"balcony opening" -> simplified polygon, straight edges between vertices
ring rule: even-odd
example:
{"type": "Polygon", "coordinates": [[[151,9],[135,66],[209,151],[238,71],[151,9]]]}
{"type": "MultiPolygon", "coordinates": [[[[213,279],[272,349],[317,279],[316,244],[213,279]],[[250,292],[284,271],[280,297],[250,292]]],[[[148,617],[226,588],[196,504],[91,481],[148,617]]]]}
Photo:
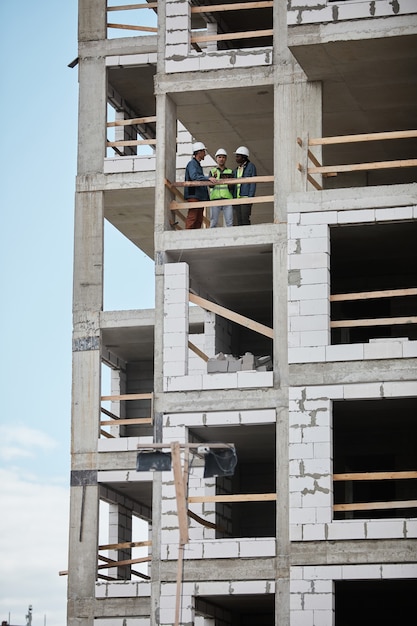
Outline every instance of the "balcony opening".
{"type": "Polygon", "coordinates": [[[417,411],[417,397],[388,399],[333,401],[334,516],[335,520],[350,519],[365,519],[408,518],[417,516],[417,426],[415,418],[417,411]]]}
{"type": "Polygon", "coordinates": [[[276,530],[276,515],[275,448],[275,424],[265,424],[264,425],[231,427],[193,427],[189,432],[190,441],[207,444],[218,441],[234,443],[236,449],[237,461],[233,476],[226,476],[209,479],[215,481],[215,491],[217,496],[223,496],[221,501],[204,503],[204,513],[210,515],[214,513],[215,525],[215,537],[219,539],[245,537],[274,537],[276,530]],[[240,501],[232,501],[235,495],[241,495],[240,501]],[[270,499],[262,499],[261,493],[270,499]],[[231,495],[230,502],[226,497],[231,495]]]}
{"type": "Polygon", "coordinates": [[[152,482],[119,482],[100,486],[99,520],[98,572],[97,576],[98,580],[137,580],[149,580],[152,548],[151,535],[152,482]]]}
{"type": "Polygon", "coordinates": [[[335,599],[335,626],[368,626],[373,623],[379,626],[391,626],[395,624],[406,624],[410,622],[410,617],[415,611],[415,599],[417,592],[417,579],[388,579],[380,580],[334,581],[335,599]]]}
{"type": "Polygon", "coordinates": [[[330,231],[331,253],[331,344],[362,343],[387,338],[405,338],[411,340],[417,340],[417,285],[415,268],[417,267],[417,222],[405,222],[398,222],[363,225],[332,227],[330,231]]]}
{"type": "Polygon", "coordinates": [[[229,0],[221,4],[221,10],[213,10],[209,8],[215,4],[218,8],[220,3],[215,0],[206,0],[202,2],[193,0],[191,4],[191,26],[193,33],[191,42],[193,47],[199,51],[207,47],[208,50],[223,50],[249,48],[268,47],[272,46],[273,40],[273,2],[263,2],[261,7],[256,7],[253,2],[246,10],[241,1],[235,11],[231,5],[236,4],[238,0],[229,0]]]}
{"type": "Polygon", "coordinates": [[[275,626],[275,594],[246,594],[244,595],[231,595],[199,596],[195,598],[196,626],[202,624],[211,624],[215,626],[275,626]],[[208,621],[196,621],[204,618],[208,621]]]}

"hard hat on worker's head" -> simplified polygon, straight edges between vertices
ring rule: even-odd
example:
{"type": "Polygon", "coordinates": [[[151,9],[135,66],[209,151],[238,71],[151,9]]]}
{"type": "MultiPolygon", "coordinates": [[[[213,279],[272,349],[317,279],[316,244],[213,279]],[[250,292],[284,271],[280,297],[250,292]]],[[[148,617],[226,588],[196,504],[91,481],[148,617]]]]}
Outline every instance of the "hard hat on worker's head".
{"type": "Polygon", "coordinates": [[[249,158],[249,152],[248,148],[244,146],[240,146],[235,150],[234,154],[237,154],[245,156],[248,158],[249,158]]]}
{"type": "Polygon", "coordinates": [[[205,145],[201,142],[195,142],[192,147],[193,153],[194,154],[199,151],[202,150],[206,150],[206,149],[205,145]]]}
{"type": "Polygon", "coordinates": [[[222,155],[227,157],[227,153],[225,149],[221,148],[220,148],[216,151],[215,156],[216,157],[222,155]]]}

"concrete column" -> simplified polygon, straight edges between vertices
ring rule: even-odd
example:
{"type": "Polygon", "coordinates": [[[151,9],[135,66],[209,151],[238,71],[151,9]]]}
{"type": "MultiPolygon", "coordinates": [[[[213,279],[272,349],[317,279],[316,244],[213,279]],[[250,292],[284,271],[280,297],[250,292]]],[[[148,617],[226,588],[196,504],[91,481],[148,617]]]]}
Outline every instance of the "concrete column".
{"type": "Polygon", "coordinates": [[[106,152],[106,126],[107,114],[106,73],[104,57],[82,56],[82,46],[79,61],[79,103],[78,132],[79,136],[77,166],[78,176],[86,175],[103,171],[103,165],[106,152]]]}
{"type": "Polygon", "coordinates": [[[275,202],[274,217],[277,222],[286,222],[286,199],[290,192],[305,191],[305,177],[297,169],[297,163],[302,160],[302,150],[297,143],[297,137],[321,136],[322,120],[322,88],[319,82],[306,82],[303,78],[302,72],[297,72],[294,67],[295,82],[287,83],[284,76],[278,78],[274,92],[275,105],[274,110],[274,133],[275,141],[274,152],[275,202]]]}
{"type": "Polygon", "coordinates": [[[106,8],[107,4],[107,0],[78,0],[78,38],[79,42],[100,40],[101,39],[106,39],[106,33],[107,13],[106,8]]]}

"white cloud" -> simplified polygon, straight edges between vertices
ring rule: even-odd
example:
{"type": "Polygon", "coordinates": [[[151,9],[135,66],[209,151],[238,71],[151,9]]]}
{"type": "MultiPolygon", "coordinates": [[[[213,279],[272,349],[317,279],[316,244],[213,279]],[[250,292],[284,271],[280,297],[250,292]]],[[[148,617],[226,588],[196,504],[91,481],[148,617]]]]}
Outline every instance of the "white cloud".
{"type": "Polygon", "coordinates": [[[46,622],[46,626],[63,626],[66,622],[66,577],[59,577],[59,570],[67,570],[68,551],[69,488],[55,485],[21,475],[16,470],[0,469],[0,499],[1,505],[0,528],[0,587],[2,591],[0,601],[0,620],[8,620],[10,614],[12,624],[24,625],[29,604],[33,604],[33,626],[40,626],[46,622]]]}
{"type": "Polygon", "coordinates": [[[23,425],[13,424],[13,426],[4,425],[0,425],[0,457],[5,461],[21,458],[33,458],[39,450],[44,451],[53,449],[58,445],[50,436],[43,432],[23,425]]]}

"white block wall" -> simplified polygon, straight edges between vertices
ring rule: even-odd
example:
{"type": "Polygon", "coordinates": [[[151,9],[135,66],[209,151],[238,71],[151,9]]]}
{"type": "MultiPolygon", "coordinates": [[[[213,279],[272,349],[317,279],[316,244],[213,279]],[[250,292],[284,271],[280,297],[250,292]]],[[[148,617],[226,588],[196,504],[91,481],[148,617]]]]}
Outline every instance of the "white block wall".
{"type": "Polygon", "coordinates": [[[417,6],[414,0],[399,0],[396,3],[391,0],[350,0],[337,2],[333,2],[316,0],[303,0],[303,3],[296,0],[290,0],[288,3],[287,22],[288,26],[303,24],[325,22],[335,22],[347,20],[368,19],[408,14],[417,12],[417,6]]]}
{"type": "Polygon", "coordinates": [[[372,208],[356,210],[345,210],[297,212],[296,205],[292,205],[288,218],[288,229],[289,233],[288,250],[289,283],[288,292],[288,355],[289,363],[303,363],[329,361],[342,361],[391,358],[417,357],[417,342],[406,339],[372,341],[368,343],[330,345],[330,226],[362,223],[366,224],[413,218],[414,207],[372,208]]]}
{"type": "MultiPolygon", "coordinates": [[[[239,50],[238,49],[217,51],[211,49],[215,46],[208,45],[201,53],[190,47],[191,23],[190,3],[183,0],[166,0],[166,44],[165,69],[166,73],[230,69],[234,67],[250,67],[272,65],[272,48],[268,47],[239,50]]],[[[205,43],[200,46],[205,48],[205,43]]]]}
{"type": "Polygon", "coordinates": [[[417,519],[394,518],[390,519],[333,520],[332,416],[331,412],[332,400],[396,398],[416,396],[417,382],[394,382],[389,381],[376,383],[297,387],[290,388],[289,401],[289,447],[290,537],[293,541],[393,538],[417,538],[417,519]]]}
{"type": "Polygon", "coordinates": [[[370,565],[346,565],[291,567],[290,596],[291,626],[331,626],[334,622],[334,601],[333,582],[337,580],[369,580],[396,579],[408,579],[417,577],[417,564],[396,565],[390,564],[372,564],[370,565]]]}
{"type": "MultiPolygon", "coordinates": [[[[203,626],[211,626],[212,621],[196,616],[194,608],[195,598],[202,596],[210,601],[210,596],[215,596],[220,595],[229,596],[232,588],[234,596],[245,596],[248,594],[271,594],[275,593],[275,585],[273,580],[265,581],[253,580],[245,581],[225,580],[227,581],[188,583],[183,583],[181,590],[182,594],[179,624],[193,624],[203,626]]],[[[176,600],[177,587],[175,583],[166,583],[161,585],[160,608],[160,626],[170,626],[174,623],[176,600]]]]}

